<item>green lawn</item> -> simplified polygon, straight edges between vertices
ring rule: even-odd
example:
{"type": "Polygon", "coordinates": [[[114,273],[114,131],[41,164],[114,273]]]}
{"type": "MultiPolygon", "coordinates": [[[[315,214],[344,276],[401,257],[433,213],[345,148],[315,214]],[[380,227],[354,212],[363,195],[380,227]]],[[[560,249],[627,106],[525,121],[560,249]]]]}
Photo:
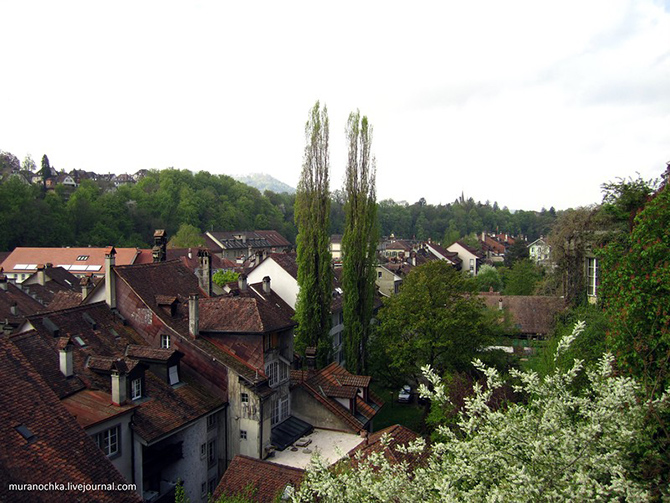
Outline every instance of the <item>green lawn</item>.
{"type": "Polygon", "coordinates": [[[424,407],[416,404],[416,395],[412,404],[397,403],[398,390],[394,389],[392,390],[381,387],[379,384],[372,383],[372,391],[386,402],[375,417],[373,423],[375,431],[377,431],[392,425],[400,424],[418,433],[422,433],[424,429],[423,416],[424,407]]]}

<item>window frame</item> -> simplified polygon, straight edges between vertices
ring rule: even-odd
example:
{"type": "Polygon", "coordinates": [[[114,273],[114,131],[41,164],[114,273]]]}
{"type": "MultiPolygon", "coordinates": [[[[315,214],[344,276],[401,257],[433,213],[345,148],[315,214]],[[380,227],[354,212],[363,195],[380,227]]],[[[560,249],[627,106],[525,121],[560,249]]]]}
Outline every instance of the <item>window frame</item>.
{"type": "Polygon", "coordinates": [[[161,346],[161,349],[170,349],[171,345],[171,339],[169,334],[161,334],[161,338],[160,342],[161,346]]]}
{"type": "Polygon", "coordinates": [[[114,458],[121,455],[121,432],[120,425],[116,425],[95,434],[94,439],[97,445],[108,458],[114,458]],[[113,445],[115,448],[111,449],[113,445]]]}
{"type": "Polygon", "coordinates": [[[134,401],[142,398],[143,393],[142,378],[131,379],[130,387],[131,395],[131,400],[134,401]]]}
{"type": "Polygon", "coordinates": [[[599,262],[597,257],[587,257],[586,261],[587,287],[587,297],[597,297],[598,290],[599,284],[599,262]]]}

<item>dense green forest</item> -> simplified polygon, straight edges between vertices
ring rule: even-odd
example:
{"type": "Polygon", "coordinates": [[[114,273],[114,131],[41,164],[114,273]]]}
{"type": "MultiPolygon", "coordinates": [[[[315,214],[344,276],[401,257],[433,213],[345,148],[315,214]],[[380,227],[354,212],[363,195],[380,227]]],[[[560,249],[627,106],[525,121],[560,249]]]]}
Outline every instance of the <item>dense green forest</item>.
{"type": "MultiPolygon", "coordinates": [[[[172,237],[184,223],[202,230],[230,230],[275,229],[294,244],[297,231],[294,222],[294,195],[267,191],[263,193],[228,176],[174,169],[152,170],[137,183],[113,187],[110,183],[85,180],[74,190],[58,184],[55,190],[45,191],[41,184],[28,185],[15,177],[6,177],[0,187],[0,250],[11,250],[17,246],[95,246],[148,247],[155,228],[165,228],[172,237]]],[[[454,203],[434,206],[421,200],[413,204],[398,204],[391,200],[378,202],[378,216],[382,236],[393,234],[400,238],[432,239],[439,242],[451,242],[469,234],[485,230],[527,235],[530,240],[548,233],[557,213],[553,210],[512,212],[495,204],[476,202],[472,199],[462,198],[454,203]]],[[[331,195],[331,233],[342,234],[344,227],[344,198],[341,190],[334,190],[331,195]]]]}

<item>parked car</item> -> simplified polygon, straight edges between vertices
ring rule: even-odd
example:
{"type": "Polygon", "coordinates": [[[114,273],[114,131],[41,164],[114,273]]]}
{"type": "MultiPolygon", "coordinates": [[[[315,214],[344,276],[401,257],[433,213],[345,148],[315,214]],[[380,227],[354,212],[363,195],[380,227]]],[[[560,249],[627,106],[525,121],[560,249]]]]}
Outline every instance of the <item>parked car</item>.
{"type": "Polygon", "coordinates": [[[405,403],[410,403],[411,401],[412,394],[412,390],[411,386],[407,385],[404,385],[400,391],[398,395],[398,402],[405,403]]]}

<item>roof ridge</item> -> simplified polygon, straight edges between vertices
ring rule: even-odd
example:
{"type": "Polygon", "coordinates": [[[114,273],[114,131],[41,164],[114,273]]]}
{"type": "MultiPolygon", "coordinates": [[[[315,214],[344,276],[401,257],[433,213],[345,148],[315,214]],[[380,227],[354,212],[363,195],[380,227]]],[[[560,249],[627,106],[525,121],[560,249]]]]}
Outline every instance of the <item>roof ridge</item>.
{"type": "Polygon", "coordinates": [[[31,315],[25,317],[29,319],[41,318],[55,313],[62,313],[64,314],[72,312],[81,311],[102,305],[106,305],[106,301],[100,301],[95,303],[89,304],[82,304],[75,306],[67,308],[54,310],[50,311],[44,311],[31,315]]]}

